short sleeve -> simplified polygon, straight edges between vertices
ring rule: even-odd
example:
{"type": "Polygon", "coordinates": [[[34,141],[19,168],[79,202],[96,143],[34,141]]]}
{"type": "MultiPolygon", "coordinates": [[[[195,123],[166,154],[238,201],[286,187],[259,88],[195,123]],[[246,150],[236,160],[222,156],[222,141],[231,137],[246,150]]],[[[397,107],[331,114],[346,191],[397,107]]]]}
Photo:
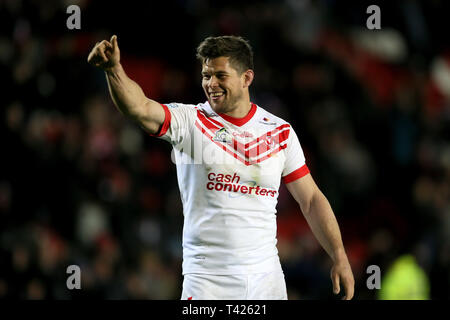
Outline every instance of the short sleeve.
{"type": "Polygon", "coordinates": [[[294,181],[304,176],[310,172],[306,164],[304,154],[299,141],[297,135],[292,127],[291,127],[286,149],[285,150],[286,158],[282,173],[282,178],[284,183],[289,183],[294,181]]]}
{"type": "Polygon", "coordinates": [[[169,142],[173,145],[181,144],[191,132],[195,121],[196,111],[194,105],[190,105],[178,103],[170,103],[168,104],[162,104],[165,112],[165,119],[159,131],[155,134],[149,134],[162,139],[169,142]]]}

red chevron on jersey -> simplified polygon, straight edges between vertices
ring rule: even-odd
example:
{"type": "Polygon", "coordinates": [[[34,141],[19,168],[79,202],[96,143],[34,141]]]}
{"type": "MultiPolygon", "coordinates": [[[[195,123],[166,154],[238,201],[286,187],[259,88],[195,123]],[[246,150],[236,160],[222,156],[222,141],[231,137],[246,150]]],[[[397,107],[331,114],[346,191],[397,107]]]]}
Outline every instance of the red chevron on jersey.
{"type": "Polygon", "coordinates": [[[238,141],[230,134],[227,140],[219,141],[214,138],[217,132],[224,129],[222,124],[212,119],[206,117],[201,111],[197,110],[198,121],[195,124],[198,129],[212,141],[222,149],[237,159],[249,165],[263,161],[274,155],[285,148],[287,143],[281,144],[288,139],[290,126],[289,124],[284,124],[276,128],[245,144],[238,141]]]}
{"type": "MultiPolygon", "coordinates": [[[[289,130],[283,132],[283,129],[291,128],[289,124],[284,124],[266,133],[246,144],[245,145],[233,139],[232,144],[235,149],[241,151],[242,153],[255,144],[259,144],[267,140],[268,137],[272,137],[274,140],[277,133],[284,133],[280,137],[278,142],[280,143],[287,139],[289,135],[289,130]]],[[[198,118],[203,124],[207,128],[213,132],[215,132],[220,129],[223,128],[223,124],[211,118],[206,117],[201,111],[197,110],[197,114],[198,118]]]]}
{"type": "Polygon", "coordinates": [[[234,157],[242,162],[246,165],[250,165],[251,163],[245,159],[239,157],[237,153],[230,151],[227,147],[226,149],[226,144],[223,144],[219,142],[214,140],[213,136],[206,131],[200,124],[197,120],[194,125],[206,136],[213,142],[217,145],[222,149],[234,157]]]}

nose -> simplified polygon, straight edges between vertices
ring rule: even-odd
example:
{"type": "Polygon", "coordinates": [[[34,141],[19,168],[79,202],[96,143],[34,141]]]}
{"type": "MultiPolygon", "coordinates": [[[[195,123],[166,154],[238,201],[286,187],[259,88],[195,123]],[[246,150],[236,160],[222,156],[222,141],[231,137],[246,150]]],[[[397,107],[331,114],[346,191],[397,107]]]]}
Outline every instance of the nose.
{"type": "Polygon", "coordinates": [[[209,80],[208,81],[208,87],[210,88],[214,88],[218,86],[218,82],[216,77],[215,76],[211,76],[209,80]]]}

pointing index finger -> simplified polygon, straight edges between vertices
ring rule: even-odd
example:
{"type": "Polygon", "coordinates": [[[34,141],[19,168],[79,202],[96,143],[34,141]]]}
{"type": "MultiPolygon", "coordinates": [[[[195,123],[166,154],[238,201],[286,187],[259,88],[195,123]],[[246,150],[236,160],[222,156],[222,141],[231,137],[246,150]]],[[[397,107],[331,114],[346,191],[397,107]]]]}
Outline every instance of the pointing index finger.
{"type": "Polygon", "coordinates": [[[113,35],[110,40],[111,44],[112,44],[113,50],[116,50],[118,45],[117,44],[117,36],[115,35],[113,35]]]}

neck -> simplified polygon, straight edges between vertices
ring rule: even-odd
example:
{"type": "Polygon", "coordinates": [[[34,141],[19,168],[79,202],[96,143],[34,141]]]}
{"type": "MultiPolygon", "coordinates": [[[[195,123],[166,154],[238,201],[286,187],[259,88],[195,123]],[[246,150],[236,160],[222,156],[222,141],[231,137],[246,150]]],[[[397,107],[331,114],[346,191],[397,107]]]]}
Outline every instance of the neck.
{"type": "Polygon", "coordinates": [[[251,109],[251,105],[249,97],[246,97],[246,99],[241,99],[243,100],[238,103],[237,103],[235,108],[233,110],[223,113],[226,115],[235,118],[242,118],[246,116],[250,111],[251,109]]]}

